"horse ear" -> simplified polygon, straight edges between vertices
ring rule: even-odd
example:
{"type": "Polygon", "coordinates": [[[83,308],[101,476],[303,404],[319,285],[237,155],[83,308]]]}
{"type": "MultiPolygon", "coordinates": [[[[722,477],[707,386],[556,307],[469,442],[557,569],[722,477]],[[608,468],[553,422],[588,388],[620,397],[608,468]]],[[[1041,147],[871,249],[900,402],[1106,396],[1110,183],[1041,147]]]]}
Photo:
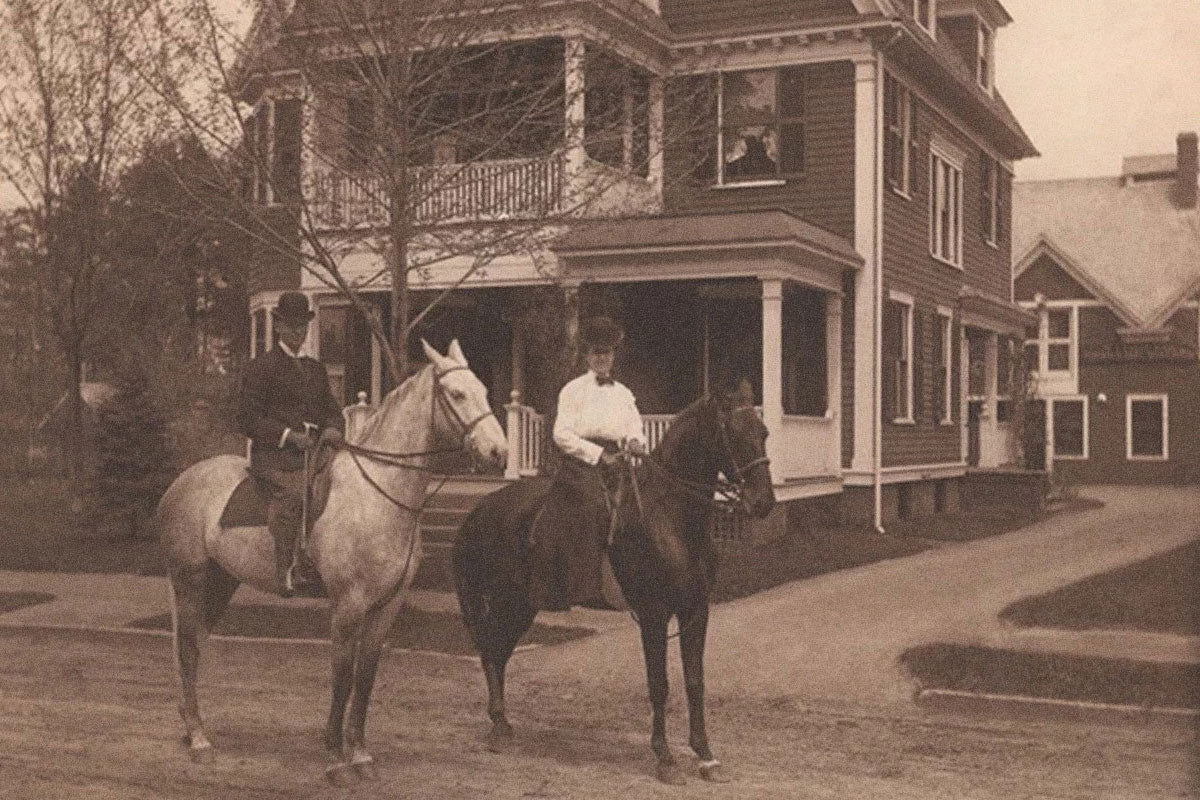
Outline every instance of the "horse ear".
{"type": "Polygon", "coordinates": [[[447,359],[435,349],[422,337],[421,342],[424,353],[431,363],[432,363],[436,366],[444,362],[447,359]]]}
{"type": "Polygon", "coordinates": [[[447,353],[448,357],[456,361],[460,366],[469,366],[466,358],[457,339],[455,337],[451,342],[447,353]]]}

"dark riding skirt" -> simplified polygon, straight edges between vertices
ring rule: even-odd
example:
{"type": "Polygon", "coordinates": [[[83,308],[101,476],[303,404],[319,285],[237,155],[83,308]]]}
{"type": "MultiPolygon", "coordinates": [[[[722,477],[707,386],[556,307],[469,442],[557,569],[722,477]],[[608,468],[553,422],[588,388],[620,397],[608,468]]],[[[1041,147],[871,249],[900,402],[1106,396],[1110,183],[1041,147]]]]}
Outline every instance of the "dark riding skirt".
{"type": "Polygon", "coordinates": [[[609,533],[610,519],[606,487],[612,479],[600,464],[592,465],[565,455],[554,478],[549,495],[535,520],[531,536],[530,598],[535,607],[546,610],[561,610],[573,605],[594,601],[601,597],[602,563],[609,533]]]}

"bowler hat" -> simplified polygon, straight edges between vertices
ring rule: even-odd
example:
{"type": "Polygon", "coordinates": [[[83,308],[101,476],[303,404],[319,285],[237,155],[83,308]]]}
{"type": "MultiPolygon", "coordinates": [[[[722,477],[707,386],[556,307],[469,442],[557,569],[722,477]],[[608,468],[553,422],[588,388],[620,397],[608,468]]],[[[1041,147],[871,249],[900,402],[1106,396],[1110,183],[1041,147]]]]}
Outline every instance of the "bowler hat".
{"type": "Polygon", "coordinates": [[[288,291],[281,294],[277,306],[271,311],[274,317],[283,322],[296,324],[310,321],[316,313],[310,309],[307,296],[302,293],[294,291],[288,291]]]}
{"type": "Polygon", "coordinates": [[[581,337],[585,347],[597,349],[615,349],[624,338],[624,334],[620,327],[608,316],[595,316],[586,320],[581,327],[581,337]]]}

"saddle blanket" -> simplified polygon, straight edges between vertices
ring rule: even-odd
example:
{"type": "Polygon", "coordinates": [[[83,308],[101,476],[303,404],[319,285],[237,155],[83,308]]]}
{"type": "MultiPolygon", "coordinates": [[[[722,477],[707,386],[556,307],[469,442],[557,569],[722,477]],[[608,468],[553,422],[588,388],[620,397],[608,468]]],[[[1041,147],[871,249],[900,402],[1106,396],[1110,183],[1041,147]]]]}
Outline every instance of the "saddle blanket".
{"type": "MultiPolygon", "coordinates": [[[[219,521],[220,526],[224,528],[267,526],[269,495],[260,484],[259,480],[248,472],[235,489],[226,504],[219,521]]],[[[328,470],[323,470],[317,474],[309,493],[309,505],[310,527],[319,518],[327,503],[329,492],[328,470]]]]}

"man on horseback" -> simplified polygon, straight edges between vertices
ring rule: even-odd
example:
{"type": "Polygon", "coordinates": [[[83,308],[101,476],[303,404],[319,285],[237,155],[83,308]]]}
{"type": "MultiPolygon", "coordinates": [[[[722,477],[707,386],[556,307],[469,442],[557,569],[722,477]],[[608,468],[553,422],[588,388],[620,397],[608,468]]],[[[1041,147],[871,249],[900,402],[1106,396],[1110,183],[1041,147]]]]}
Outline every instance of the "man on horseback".
{"type": "Polygon", "coordinates": [[[531,534],[532,558],[530,589],[530,600],[535,609],[564,610],[576,603],[596,601],[601,595],[601,562],[611,523],[610,494],[618,480],[618,466],[625,454],[641,456],[648,452],[641,417],[632,391],[611,377],[617,348],[623,338],[623,331],[606,315],[587,319],[580,329],[588,370],[561,388],[552,438],[563,454],[552,487],[531,534]]]}
{"type": "Polygon", "coordinates": [[[295,547],[302,521],[306,484],[306,456],[323,445],[340,442],[345,428],[342,411],[331,392],[326,371],[316,359],[298,355],[314,314],[302,292],[284,292],[272,312],[278,345],[252,360],[246,367],[242,380],[237,416],[238,427],[251,441],[249,470],[269,493],[268,526],[275,542],[276,574],[281,594],[286,597],[313,589],[319,581],[306,555],[295,547]]]}

